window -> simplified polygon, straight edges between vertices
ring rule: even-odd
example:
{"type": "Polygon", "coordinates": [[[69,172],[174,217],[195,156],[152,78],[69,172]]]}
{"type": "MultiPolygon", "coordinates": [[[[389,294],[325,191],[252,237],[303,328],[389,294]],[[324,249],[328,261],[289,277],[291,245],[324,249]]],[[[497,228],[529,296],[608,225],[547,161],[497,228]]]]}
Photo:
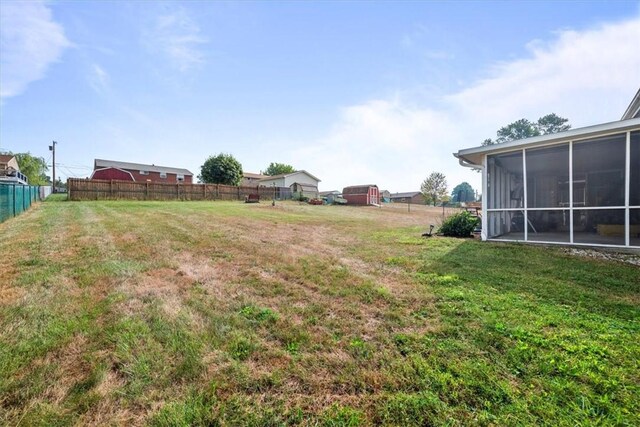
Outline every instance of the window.
{"type": "Polygon", "coordinates": [[[184,180],[184,175],[182,174],[177,174],[177,181],[179,182],[183,182],[184,180]]]}
{"type": "Polygon", "coordinates": [[[160,172],[160,178],[162,179],[166,179],[167,177],[167,173],[165,172],[160,172]]]}
{"type": "Polygon", "coordinates": [[[139,171],[140,175],[149,175],[149,171],[143,170],[141,170],[139,171]]]}

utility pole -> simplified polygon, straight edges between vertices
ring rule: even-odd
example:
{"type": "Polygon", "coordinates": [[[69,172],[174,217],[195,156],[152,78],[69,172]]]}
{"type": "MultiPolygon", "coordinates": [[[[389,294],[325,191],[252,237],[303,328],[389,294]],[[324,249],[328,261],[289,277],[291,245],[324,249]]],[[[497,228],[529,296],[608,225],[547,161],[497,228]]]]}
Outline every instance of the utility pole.
{"type": "Polygon", "coordinates": [[[52,141],[52,145],[49,146],[49,150],[52,151],[52,159],[53,159],[52,163],[53,173],[53,177],[52,179],[53,183],[52,192],[54,193],[56,192],[56,188],[55,167],[55,163],[56,165],[55,156],[55,147],[57,143],[56,141],[52,141]]]}

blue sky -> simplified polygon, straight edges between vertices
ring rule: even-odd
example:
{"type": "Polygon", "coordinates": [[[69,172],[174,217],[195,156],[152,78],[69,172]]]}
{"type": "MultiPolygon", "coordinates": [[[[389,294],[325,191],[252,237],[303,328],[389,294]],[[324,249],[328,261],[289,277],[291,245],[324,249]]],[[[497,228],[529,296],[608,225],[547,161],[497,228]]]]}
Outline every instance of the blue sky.
{"type": "Polygon", "coordinates": [[[286,162],[322,178],[321,190],[340,189],[349,184],[374,183],[393,192],[416,190],[431,171],[446,173],[450,188],[465,180],[479,188],[479,175],[458,165],[451,152],[477,145],[503,125],[523,117],[533,120],[551,111],[568,118],[575,128],[619,119],[640,84],[640,7],[638,2],[215,2],[21,2],[1,1],[0,90],[0,150],[31,153],[50,160],[49,143],[57,140],[57,175],[85,177],[90,174],[94,158],[99,158],[188,168],[197,175],[206,157],[222,152],[234,154],[247,172],[258,172],[272,162],[286,162]]]}

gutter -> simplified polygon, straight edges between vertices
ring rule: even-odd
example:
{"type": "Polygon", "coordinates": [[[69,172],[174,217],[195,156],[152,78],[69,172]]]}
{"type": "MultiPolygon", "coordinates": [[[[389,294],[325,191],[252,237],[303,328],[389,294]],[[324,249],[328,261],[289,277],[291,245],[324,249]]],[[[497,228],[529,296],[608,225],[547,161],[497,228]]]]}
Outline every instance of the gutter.
{"type": "Polygon", "coordinates": [[[463,156],[462,156],[457,153],[453,153],[454,157],[458,159],[460,165],[464,167],[470,168],[476,170],[481,170],[483,169],[483,165],[478,165],[470,161],[463,156]]]}

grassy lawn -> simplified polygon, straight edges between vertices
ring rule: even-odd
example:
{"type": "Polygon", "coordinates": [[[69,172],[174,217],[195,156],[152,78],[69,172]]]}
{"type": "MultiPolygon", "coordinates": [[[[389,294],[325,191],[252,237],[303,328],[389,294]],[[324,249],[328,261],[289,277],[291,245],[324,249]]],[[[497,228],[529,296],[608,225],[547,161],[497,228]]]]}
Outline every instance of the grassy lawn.
{"type": "Polygon", "coordinates": [[[633,265],[569,255],[559,248],[420,237],[439,212],[412,206],[412,210],[314,206],[293,203],[248,205],[236,202],[68,202],[54,198],[0,225],[0,425],[316,425],[324,426],[393,425],[640,425],[640,269],[633,265]]]}

